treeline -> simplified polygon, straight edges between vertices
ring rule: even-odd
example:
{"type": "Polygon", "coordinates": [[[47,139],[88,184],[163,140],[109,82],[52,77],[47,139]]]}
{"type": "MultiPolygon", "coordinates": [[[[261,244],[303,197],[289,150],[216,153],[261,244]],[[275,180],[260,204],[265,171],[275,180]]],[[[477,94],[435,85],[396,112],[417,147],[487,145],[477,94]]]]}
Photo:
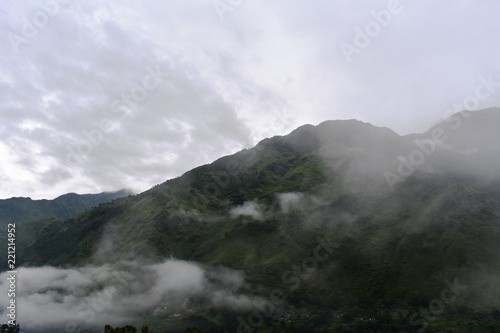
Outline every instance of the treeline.
{"type": "MultiPolygon", "coordinates": [[[[110,325],[105,325],[103,333],[137,333],[137,328],[131,325],[127,325],[122,327],[117,327],[115,328],[110,325]]],[[[203,333],[201,330],[196,327],[191,327],[187,328],[186,333],[203,333]]],[[[143,326],[140,332],[143,333],[153,333],[149,331],[148,326],[143,326]]],[[[207,331],[206,331],[205,333],[211,333],[207,331]]],[[[15,332],[19,332],[17,331],[12,331],[15,332]]],[[[1,333],[3,333],[3,331],[0,332],[1,333]]],[[[11,331],[7,331],[5,332],[9,332],[11,331]]]]}
{"type": "MultiPolygon", "coordinates": [[[[105,325],[103,333],[138,333],[138,332],[137,328],[131,325],[127,325],[122,327],[118,327],[114,328],[113,326],[109,325],[105,325]]],[[[140,331],[140,333],[150,333],[148,326],[143,326],[140,331]]]]}
{"type": "Polygon", "coordinates": [[[0,333],[18,333],[20,332],[20,328],[19,324],[18,324],[14,326],[6,324],[4,324],[0,326],[0,333]]]}

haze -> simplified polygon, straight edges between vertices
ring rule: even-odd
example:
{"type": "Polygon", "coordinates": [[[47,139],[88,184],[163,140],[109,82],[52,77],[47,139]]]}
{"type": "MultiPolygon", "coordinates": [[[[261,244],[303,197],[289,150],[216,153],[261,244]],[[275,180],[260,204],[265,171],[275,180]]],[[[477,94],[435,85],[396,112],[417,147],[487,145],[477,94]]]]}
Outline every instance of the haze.
{"type": "Polygon", "coordinates": [[[34,198],[52,198],[67,192],[93,193],[128,188],[138,192],[227,154],[252,146],[265,137],[287,133],[305,123],[317,124],[328,119],[357,119],[393,129],[400,134],[422,132],[451,113],[466,108],[475,110],[500,105],[498,56],[499,3],[495,1],[400,1],[314,1],[233,1],[234,7],[215,7],[213,1],[87,1],[62,1],[3,2],[0,6],[2,41],[0,88],[0,198],[25,195],[34,198]],[[356,35],[367,29],[374,29],[366,39],[356,35]],[[479,94],[478,103],[469,97],[479,94]]]}

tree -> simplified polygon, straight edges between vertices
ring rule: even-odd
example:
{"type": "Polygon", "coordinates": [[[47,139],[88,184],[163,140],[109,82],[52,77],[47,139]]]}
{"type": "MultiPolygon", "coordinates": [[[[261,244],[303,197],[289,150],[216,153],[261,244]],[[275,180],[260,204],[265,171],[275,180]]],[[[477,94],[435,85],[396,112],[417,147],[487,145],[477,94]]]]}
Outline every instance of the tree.
{"type": "MultiPolygon", "coordinates": [[[[131,325],[127,325],[123,327],[118,327],[114,328],[110,325],[105,325],[103,333],[137,333],[137,329],[133,326],[131,325]]],[[[147,325],[146,327],[146,333],[148,332],[147,325]]]]}
{"type": "Polygon", "coordinates": [[[18,324],[15,326],[10,325],[6,324],[4,324],[0,326],[0,333],[19,333],[20,331],[20,325],[18,324]]]}

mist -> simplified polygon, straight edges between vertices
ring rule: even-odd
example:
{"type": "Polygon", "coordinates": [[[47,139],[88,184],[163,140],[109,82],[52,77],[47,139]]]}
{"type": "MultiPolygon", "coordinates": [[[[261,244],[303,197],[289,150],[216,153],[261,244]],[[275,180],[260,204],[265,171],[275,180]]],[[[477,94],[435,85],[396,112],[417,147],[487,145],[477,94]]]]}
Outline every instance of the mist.
{"type": "MultiPolygon", "coordinates": [[[[121,262],[113,265],[91,266],[65,269],[47,266],[41,267],[18,267],[18,282],[16,296],[18,307],[18,321],[27,329],[61,328],[67,325],[78,325],[102,327],[106,324],[114,325],[133,322],[146,314],[154,316],[166,316],[176,313],[184,313],[195,310],[193,302],[197,304],[204,303],[211,307],[230,309],[241,311],[250,309],[263,300],[237,292],[245,283],[242,272],[223,267],[215,267],[207,268],[192,262],[170,259],[157,264],[145,265],[135,262],[121,262]]],[[[8,274],[4,272],[0,276],[0,288],[5,295],[7,288],[6,279],[8,274]]],[[[2,296],[0,303],[3,315],[8,299],[2,296]]]]}
{"type": "Polygon", "coordinates": [[[303,208],[303,204],[304,196],[302,193],[296,192],[292,192],[288,193],[280,193],[276,195],[279,202],[280,209],[284,214],[289,213],[295,210],[302,210],[303,208]]]}
{"type": "Polygon", "coordinates": [[[242,205],[231,208],[229,213],[234,219],[234,217],[243,216],[247,216],[259,221],[264,219],[263,210],[262,208],[257,202],[253,201],[248,201],[242,204],[242,205]]]}

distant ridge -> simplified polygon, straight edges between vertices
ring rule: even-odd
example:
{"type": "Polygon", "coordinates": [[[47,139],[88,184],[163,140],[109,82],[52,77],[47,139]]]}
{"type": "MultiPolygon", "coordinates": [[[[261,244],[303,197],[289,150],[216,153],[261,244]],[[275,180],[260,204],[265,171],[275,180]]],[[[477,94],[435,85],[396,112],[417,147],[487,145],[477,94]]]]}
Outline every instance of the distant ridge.
{"type": "Polygon", "coordinates": [[[20,197],[16,197],[0,200],[0,227],[9,223],[24,223],[37,221],[45,219],[54,218],[62,221],[71,218],[84,211],[100,204],[109,202],[115,199],[125,197],[132,194],[129,190],[121,190],[114,192],[105,192],[97,194],[82,194],[70,193],[62,195],[52,200],[33,200],[30,198],[20,197]]]}

